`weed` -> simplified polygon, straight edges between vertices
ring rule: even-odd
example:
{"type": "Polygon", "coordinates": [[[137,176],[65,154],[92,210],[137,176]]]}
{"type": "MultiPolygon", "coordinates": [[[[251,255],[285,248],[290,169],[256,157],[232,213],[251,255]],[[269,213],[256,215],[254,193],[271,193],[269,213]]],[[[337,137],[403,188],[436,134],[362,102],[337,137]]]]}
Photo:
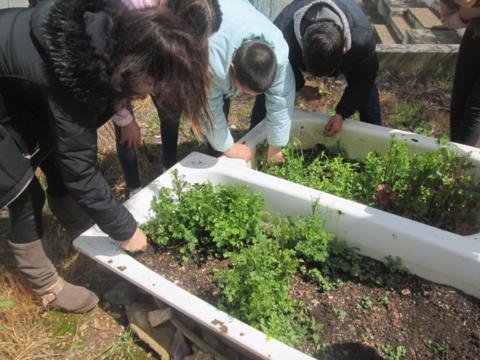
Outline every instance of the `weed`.
{"type": "Polygon", "coordinates": [[[393,274],[407,274],[409,273],[408,269],[404,267],[401,258],[397,256],[394,257],[390,255],[389,255],[385,257],[385,265],[389,272],[393,274]]]}
{"type": "Polygon", "coordinates": [[[343,323],[347,317],[348,316],[347,312],[341,309],[335,308],[335,306],[332,310],[333,314],[343,323]]]}
{"type": "Polygon", "coordinates": [[[397,108],[393,115],[393,119],[397,124],[405,126],[410,127],[414,124],[422,123],[425,119],[426,107],[424,104],[416,103],[408,103],[397,108]]]}
{"type": "Polygon", "coordinates": [[[364,297],[363,297],[357,306],[357,309],[361,309],[368,310],[372,308],[373,306],[373,300],[368,296],[364,297]]]}
{"type": "Polygon", "coordinates": [[[101,354],[100,359],[117,359],[134,360],[138,360],[148,358],[150,359],[152,357],[146,355],[143,351],[139,351],[138,345],[132,330],[129,328],[122,336],[122,338],[114,343],[106,350],[101,354]]]}
{"type": "Polygon", "coordinates": [[[375,338],[375,337],[372,333],[368,332],[367,332],[363,334],[362,333],[361,338],[362,340],[367,342],[370,341],[374,340],[375,338]]]}
{"type": "Polygon", "coordinates": [[[386,307],[387,306],[390,304],[390,300],[386,294],[385,296],[381,298],[380,303],[384,306],[386,307]]]}
{"type": "Polygon", "coordinates": [[[438,342],[430,340],[429,339],[426,343],[427,347],[431,349],[434,354],[439,356],[439,359],[444,360],[449,360],[450,358],[450,348],[448,343],[444,340],[438,341],[438,342]]]}
{"type": "Polygon", "coordinates": [[[408,352],[405,346],[401,345],[396,347],[397,348],[393,348],[389,345],[382,345],[381,344],[380,349],[384,354],[384,359],[387,360],[399,360],[404,359],[408,352]]]}

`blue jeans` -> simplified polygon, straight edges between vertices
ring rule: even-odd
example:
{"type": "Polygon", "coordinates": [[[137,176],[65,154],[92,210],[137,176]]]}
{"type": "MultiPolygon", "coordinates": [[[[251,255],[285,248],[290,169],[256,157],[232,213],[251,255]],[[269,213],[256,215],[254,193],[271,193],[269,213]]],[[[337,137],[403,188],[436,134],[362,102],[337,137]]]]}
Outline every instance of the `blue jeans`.
{"type": "MultiPolygon", "coordinates": [[[[180,115],[171,112],[163,108],[156,98],[152,96],[152,99],[157,110],[160,122],[163,158],[163,164],[167,169],[173,166],[177,161],[177,151],[178,135],[180,119],[180,115]]],[[[115,131],[117,152],[124,175],[125,181],[128,188],[133,189],[139,188],[141,185],[141,181],[139,171],[137,152],[136,149],[131,149],[120,143],[121,137],[121,128],[115,125],[115,131]]]]}
{"type": "Polygon", "coordinates": [[[358,110],[360,117],[360,121],[380,126],[382,122],[381,118],[381,114],[379,97],[379,93],[376,84],[374,84],[371,89],[368,96],[364,102],[360,106],[358,110]]]}
{"type": "Polygon", "coordinates": [[[120,162],[126,183],[128,188],[132,189],[136,189],[141,187],[141,183],[140,178],[138,162],[137,152],[135,148],[129,148],[125,145],[121,143],[121,128],[114,124],[115,129],[116,145],[117,152],[120,162]]]}
{"type": "MultiPolygon", "coordinates": [[[[379,125],[382,123],[381,116],[379,96],[378,89],[376,85],[374,84],[371,89],[368,96],[365,101],[361,104],[358,110],[360,115],[360,121],[372,124],[379,125]]],[[[264,119],[266,115],[265,96],[266,95],[262,94],[257,96],[251,114],[250,129],[256,126],[260,121],[264,119]]]]}

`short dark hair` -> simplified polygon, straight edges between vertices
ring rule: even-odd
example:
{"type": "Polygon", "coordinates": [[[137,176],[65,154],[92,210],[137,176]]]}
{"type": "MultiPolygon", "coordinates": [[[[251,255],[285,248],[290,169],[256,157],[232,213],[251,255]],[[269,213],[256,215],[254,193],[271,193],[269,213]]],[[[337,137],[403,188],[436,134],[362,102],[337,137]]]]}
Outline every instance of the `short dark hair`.
{"type": "Polygon", "coordinates": [[[232,61],[235,67],[235,77],[240,84],[257,93],[264,93],[271,85],[275,76],[277,65],[277,61],[276,56],[271,47],[262,41],[252,40],[244,43],[236,52],[232,61]]]}
{"type": "Polygon", "coordinates": [[[316,76],[324,76],[331,75],[338,67],[344,54],[344,38],[340,27],[331,21],[319,21],[309,26],[305,31],[303,38],[303,59],[306,70],[309,74],[316,76]]]}

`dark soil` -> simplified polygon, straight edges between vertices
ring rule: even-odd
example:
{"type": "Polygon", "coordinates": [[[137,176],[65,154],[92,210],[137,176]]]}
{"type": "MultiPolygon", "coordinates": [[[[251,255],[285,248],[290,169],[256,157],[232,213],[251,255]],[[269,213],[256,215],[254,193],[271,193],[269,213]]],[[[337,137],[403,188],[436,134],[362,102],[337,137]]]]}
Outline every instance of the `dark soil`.
{"type": "MultiPolygon", "coordinates": [[[[331,291],[323,292],[316,285],[307,282],[299,277],[295,278],[291,293],[297,299],[302,301],[312,309],[312,314],[321,325],[320,340],[323,345],[315,354],[316,358],[349,359],[476,359],[480,359],[480,301],[451,288],[433,283],[408,274],[393,273],[381,263],[365,258],[365,262],[369,262],[369,281],[360,281],[346,277],[339,277],[340,284],[331,291]],[[407,354],[403,357],[394,357],[397,347],[405,347],[407,354]]],[[[181,263],[176,250],[157,252],[150,246],[149,251],[137,256],[137,260],[181,287],[215,305],[219,289],[212,283],[211,269],[226,267],[228,262],[210,259],[200,265],[191,260],[181,263]]],[[[313,344],[306,344],[302,351],[314,352],[313,344]]]]}

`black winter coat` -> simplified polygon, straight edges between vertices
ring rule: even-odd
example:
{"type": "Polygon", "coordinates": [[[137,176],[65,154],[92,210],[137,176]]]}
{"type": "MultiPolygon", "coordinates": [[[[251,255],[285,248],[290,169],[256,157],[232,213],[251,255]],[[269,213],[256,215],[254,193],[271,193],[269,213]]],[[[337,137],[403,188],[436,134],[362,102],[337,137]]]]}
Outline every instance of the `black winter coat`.
{"type": "MultiPolygon", "coordinates": [[[[350,117],[366,99],[377,75],[378,69],[378,63],[375,51],[376,43],[375,36],[370,22],[361,9],[354,0],[331,0],[344,14],[350,26],[351,42],[351,48],[343,57],[339,68],[335,75],[343,73],[347,79],[348,85],[336,108],[336,112],[340,114],[345,118],[350,117]]],[[[297,40],[294,29],[294,17],[296,12],[318,0],[294,0],[278,16],[275,23],[283,33],[290,49],[289,58],[295,75],[297,91],[306,84],[302,73],[305,69],[301,48],[297,40]]]]}
{"type": "Polygon", "coordinates": [[[63,179],[70,193],[102,230],[116,240],[126,240],[132,236],[137,225],[132,216],[119,201],[114,198],[108,185],[100,171],[97,156],[97,128],[104,124],[112,114],[113,92],[109,83],[109,71],[105,48],[111,18],[105,2],[100,0],[42,0],[36,8],[22,9],[8,9],[0,11],[0,208],[11,202],[31,181],[34,169],[49,152],[53,154],[63,179]],[[24,154],[36,154],[32,158],[24,154]]]}

